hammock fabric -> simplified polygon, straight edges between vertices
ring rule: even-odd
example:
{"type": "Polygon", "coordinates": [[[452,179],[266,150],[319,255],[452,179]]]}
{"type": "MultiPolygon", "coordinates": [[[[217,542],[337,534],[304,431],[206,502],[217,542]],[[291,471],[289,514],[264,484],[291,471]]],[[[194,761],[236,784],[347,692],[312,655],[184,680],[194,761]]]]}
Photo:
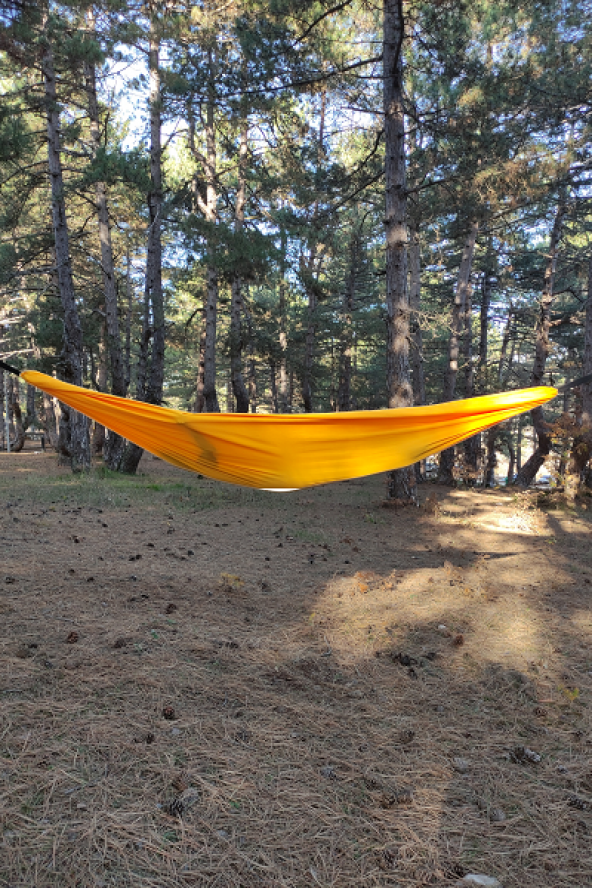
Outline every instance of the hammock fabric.
{"type": "Polygon", "coordinates": [[[280,490],[296,489],[360,477],[406,466],[449,447],[485,429],[544,403],[556,396],[556,388],[539,387],[422,407],[368,411],[290,415],[189,413],[105,394],[71,385],[34,371],[20,373],[24,380],[171,464],[222,481],[254,488],[280,490]]]}

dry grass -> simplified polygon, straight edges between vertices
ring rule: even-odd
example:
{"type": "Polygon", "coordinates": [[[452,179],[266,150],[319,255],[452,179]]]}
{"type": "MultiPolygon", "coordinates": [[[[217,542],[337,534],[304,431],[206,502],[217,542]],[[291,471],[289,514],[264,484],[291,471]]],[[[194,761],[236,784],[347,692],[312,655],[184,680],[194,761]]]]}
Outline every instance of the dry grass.
{"type": "Polygon", "coordinates": [[[541,513],[531,502],[502,493],[436,491],[427,510],[381,510],[382,480],[374,479],[284,496],[237,491],[146,461],[146,475],[134,480],[94,477],[77,481],[55,468],[51,457],[0,456],[0,648],[2,704],[0,738],[0,886],[91,888],[100,886],[277,888],[453,885],[466,871],[496,875],[506,888],[586,888],[592,884],[592,769],[590,616],[590,524],[584,512],[541,513]],[[539,763],[522,762],[514,747],[528,747],[542,756],[539,763]]]}

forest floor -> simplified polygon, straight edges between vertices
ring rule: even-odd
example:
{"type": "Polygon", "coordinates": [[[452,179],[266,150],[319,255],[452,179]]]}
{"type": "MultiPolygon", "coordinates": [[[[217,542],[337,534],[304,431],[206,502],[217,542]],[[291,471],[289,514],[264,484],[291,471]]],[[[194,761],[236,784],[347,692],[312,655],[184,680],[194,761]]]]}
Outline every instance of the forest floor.
{"type": "Polygon", "coordinates": [[[495,876],[505,888],[589,888],[592,884],[592,611],[591,510],[540,510],[534,494],[425,488],[420,510],[383,508],[384,476],[282,495],[239,489],[183,473],[145,455],[135,479],[98,471],[75,478],[50,455],[27,453],[0,456],[0,886],[14,888],[104,888],[108,886],[254,888],[453,886],[469,872],[495,876]]]}

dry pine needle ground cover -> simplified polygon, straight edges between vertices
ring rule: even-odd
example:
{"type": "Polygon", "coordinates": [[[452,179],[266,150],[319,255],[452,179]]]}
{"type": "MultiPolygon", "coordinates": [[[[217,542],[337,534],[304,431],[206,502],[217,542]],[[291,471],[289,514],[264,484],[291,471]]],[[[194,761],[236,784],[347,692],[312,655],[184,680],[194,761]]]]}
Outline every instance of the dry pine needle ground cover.
{"type": "Polygon", "coordinates": [[[426,489],[421,510],[382,509],[384,479],[377,478],[284,495],[235,489],[174,470],[147,456],[134,480],[95,473],[79,479],[56,467],[53,455],[0,455],[0,886],[50,888],[209,886],[220,888],[300,888],[306,886],[452,886],[469,871],[497,877],[505,888],[589,888],[592,884],[591,580],[590,511],[540,511],[530,495],[426,489]]]}

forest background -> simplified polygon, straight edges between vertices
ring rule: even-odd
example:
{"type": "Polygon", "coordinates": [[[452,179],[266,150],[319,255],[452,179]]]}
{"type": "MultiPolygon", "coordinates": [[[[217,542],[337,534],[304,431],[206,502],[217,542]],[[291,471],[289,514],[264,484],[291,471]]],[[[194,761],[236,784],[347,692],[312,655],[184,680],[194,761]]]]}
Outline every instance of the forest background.
{"type": "MultiPolygon", "coordinates": [[[[98,3],[2,0],[0,16],[0,356],[76,384],[192,411],[310,412],[409,406],[570,379],[592,370],[591,55],[592,9],[588,1],[454,2],[247,0],[196,3],[103,1],[98,3]]],[[[590,482],[592,385],[575,388],[543,414],[541,408],[440,455],[440,481],[492,484],[498,451],[509,456],[508,480],[527,487],[552,451],[571,492],[590,482]]],[[[51,445],[78,471],[89,466],[93,450],[113,470],[135,472],[143,451],[96,425],[90,438],[87,420],[5,376],[3,383],[14,448],[22,447],[27,427],[42,426],[51,445]]],[[[390,475],[388,495],[413,501],[425,465],[390,475]]]]}

